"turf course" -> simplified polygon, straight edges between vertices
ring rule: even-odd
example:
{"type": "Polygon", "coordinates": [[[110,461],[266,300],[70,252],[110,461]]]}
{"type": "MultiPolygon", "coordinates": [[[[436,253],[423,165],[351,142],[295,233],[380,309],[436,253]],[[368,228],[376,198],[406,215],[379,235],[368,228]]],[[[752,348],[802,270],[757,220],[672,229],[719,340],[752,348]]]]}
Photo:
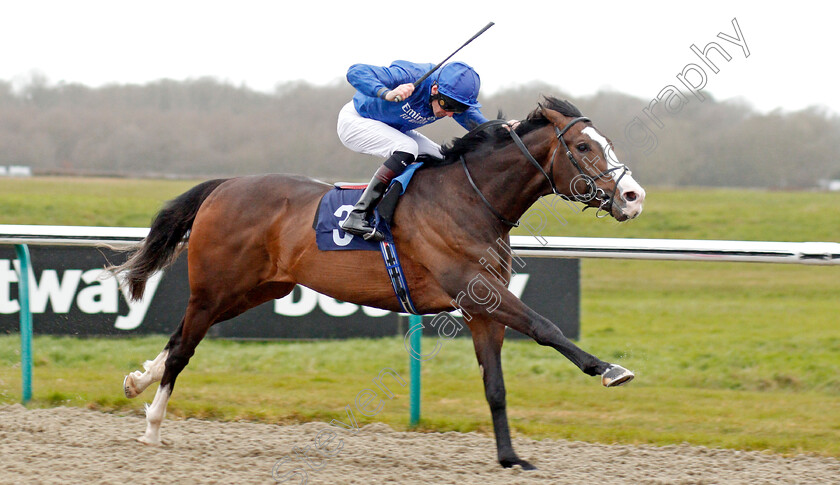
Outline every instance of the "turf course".
{"type": "MultiPolygon", "coordinates": [[[[508,341],[503,352],[511,423],[515,435],[605,442],[669,444],[685,442],[707,446],[840,456],[840,268],[740,263],[705,263],[583,260],[582,271],[582,348],[634,370],[638,378],[625,388],[605,389],[554,351],[531,342],[508,341]]],[[[393,368],[408,380],[408,357],[399,338],[329,342],[237,342],[205,340],[178,381],[169,409],[170,416],[262,420],[270,422],[346,419],[345,409],[384,367],[393,368]]],[[[840,194],[797,192],[649,189],[645,212],[638,220],[623,224],[569,212],[566,224],[555,223],[544,235],[809,241],[840,241],[840,194]]],[[[195,182],[106,179],[35,178],[26,180],[0,180],[0,223],[145,226],[164,200],[174,197],[195,182]]],[[[156,355],[167,340],[165,335],[131,339],[87,339],[35,337],[34,406],[73,405],[122,412],[138,412],[153,395],[153,388],[133,401],[121,396],[122,377],[156,355]]],[[[469,338],[451,341],[423,367],[423,429],[493,432],[469,338]]],[[[0,335],[0,404],[20,401],[19,338],[0,335]]],[[[408,388],[394,384],[395,400],[384,400],[381,412],[370,418],[355,412],[360,425],[380,421],[405,430],[408,419],[408,388]]]]}

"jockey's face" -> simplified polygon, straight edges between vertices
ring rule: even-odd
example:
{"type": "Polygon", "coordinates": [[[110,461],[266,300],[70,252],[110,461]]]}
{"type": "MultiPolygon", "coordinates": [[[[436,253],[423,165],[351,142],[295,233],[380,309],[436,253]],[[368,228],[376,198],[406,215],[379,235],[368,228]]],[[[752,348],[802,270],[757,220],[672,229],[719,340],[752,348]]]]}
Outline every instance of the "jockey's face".
{"type": "MultiPolygon", "coordinates": [[[[433,101],[432,100],[431,104],[435,118],[450,117],[457,113],[451,111],[447,111],[442,108],[437,102],[433,101]]],[[[437,85],[433,85],[431,89],[431,94],[434,95],[438,94],[438,89],[437,85]]]]}

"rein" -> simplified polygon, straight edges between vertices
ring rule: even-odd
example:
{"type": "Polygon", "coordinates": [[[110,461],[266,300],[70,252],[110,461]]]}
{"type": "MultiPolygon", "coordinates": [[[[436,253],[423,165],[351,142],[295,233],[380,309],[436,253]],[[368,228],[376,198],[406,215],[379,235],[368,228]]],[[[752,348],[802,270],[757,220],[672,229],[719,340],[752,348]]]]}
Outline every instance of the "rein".
{"type": "Polygon", "coordinates": [[[460,160],[468,180],[471,186],[479,196],[486,206],[501,222],[510,227],[518,227],[520,222],[512,222],[507,219],[493,207],[480,190],[475,183],[467,167],[464,157],[461,155],[460,160]]]}
{"type": "MultiPolygon", "coordinates": [[[[519,227],[519,222],[510,221],[497,211],[482,193],[475,183],[467,166],[463,155],[461,155],[459,160],[465,172],[467,178],[471,186],[481,199],[485,205],[498,220],[510,227],[519,227]]],[[[507,122],[503,120],[490,120],[472,129],[466,136],[474,135],[477,131],[483,131],[489,128],[506,124],[507,122]]]]}
{"type": "MultiPolygon", "coordinates": [[[[562,130],[554,126],[556,137],[565,150],[568,158],[580,174],[574,178],[581,177],[588,189],[586,194],[575,194],[572,199],[578,202],[587,203],[593,199],[601,201],[595,216],[601,219],[609,214],[609,208],[613,203],[619,182],[627,172],[627,167],[623,165],[607,169],[594,177],[586,173],[574,157],[563,136],[573,125],[579,122],[592,122],[589,118],[579,117],[571,120],[562,130]],[[596,180],[610,175],[617,170],[623,170],[616,181],[612,193],[607,195],[605,191],[597,186],[596,180]],[[604,215],[600,215],[603,210],[604,215]]],[[[553,194],[566,198],[570,198],[558,191],[552,176],[559,145],[553,151],[548,172],[544,170],[540,163],[532,156],[522,140],[512,128],[509,132],[514,142],[529,162],[547,179],[553,194]]],[[[510,227],[518,227],[520,222],[513,222],[507,219],[496,209],[492,205],[476,185],[462,155],[460,160],[470,185],[479,196],[485,205],[498,220],[510,227]]],[[[507,124],[502,120],[493,120],[478,127],[483,130],[493,126],[507,124]]],[[[574,193],[574,182],[571,189],[574,193]]],[[[587,205],[583,210],[592,207],[587,205]]]]}

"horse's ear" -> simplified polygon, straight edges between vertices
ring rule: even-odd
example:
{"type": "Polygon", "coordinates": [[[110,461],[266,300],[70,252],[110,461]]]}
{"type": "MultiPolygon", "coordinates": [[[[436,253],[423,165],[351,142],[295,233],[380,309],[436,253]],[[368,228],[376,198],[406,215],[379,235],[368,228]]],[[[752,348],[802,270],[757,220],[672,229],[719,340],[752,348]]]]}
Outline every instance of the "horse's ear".
{"type": "Polygon", "coordinates": [[[570,119],[569,118],[554,110],[545,107],[539,104],[539,108],[543,116],[553,124],[561,128],[567,124],[570,119]]]}

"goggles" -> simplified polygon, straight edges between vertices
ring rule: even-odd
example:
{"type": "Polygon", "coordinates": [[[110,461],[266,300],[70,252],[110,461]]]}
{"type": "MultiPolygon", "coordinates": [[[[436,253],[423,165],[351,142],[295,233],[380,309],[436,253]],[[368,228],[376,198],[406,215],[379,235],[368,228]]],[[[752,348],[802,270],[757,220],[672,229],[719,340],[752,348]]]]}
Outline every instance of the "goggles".
{"type": "Polygon", "coordinates": [[[442,109],[449,112],[458,113],[462,113],[468,110],[469,106],[465,104],[459,102],[451,98],[440,93],[439,93],[432,97],[433,102],[437,103],[442,109]]]}

